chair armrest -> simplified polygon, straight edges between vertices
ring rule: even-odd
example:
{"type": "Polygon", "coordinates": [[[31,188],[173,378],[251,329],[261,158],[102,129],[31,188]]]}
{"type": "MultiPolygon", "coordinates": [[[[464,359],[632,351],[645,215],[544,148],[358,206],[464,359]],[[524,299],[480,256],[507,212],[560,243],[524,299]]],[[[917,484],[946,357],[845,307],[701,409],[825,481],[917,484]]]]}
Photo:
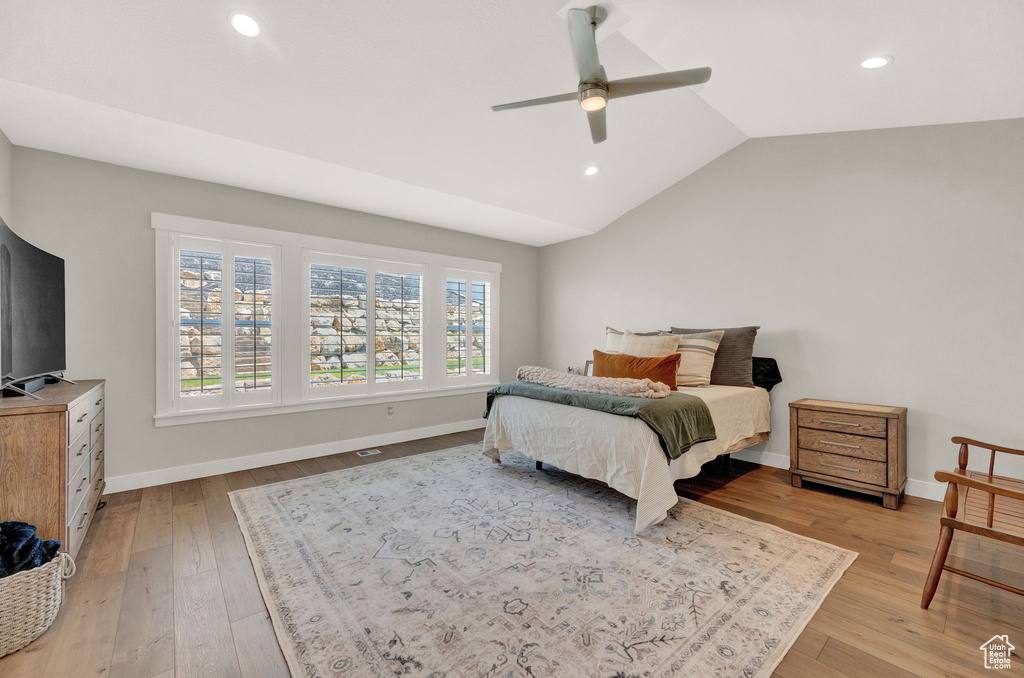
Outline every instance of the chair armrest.
{"type": "Polygon", "coordinates": [[[955,444],[962,444],[971,445],[985,449],[1008,453],[1018,455],[1024,455],[1024,450],[1020,450],[991,444],[967,438],[957,436],[952,438],[952,442],[955,444]]]}
{"type": "Polygon", "coordinates": [[[946,482],[974,489],[987,493],[1003,496],[1013,499],[1024,501],[1024,491],[1020,491],[1001,486],[974,478],[969,477],[958,472],[937,471],[934,476],[938,482],[946,482]]]}

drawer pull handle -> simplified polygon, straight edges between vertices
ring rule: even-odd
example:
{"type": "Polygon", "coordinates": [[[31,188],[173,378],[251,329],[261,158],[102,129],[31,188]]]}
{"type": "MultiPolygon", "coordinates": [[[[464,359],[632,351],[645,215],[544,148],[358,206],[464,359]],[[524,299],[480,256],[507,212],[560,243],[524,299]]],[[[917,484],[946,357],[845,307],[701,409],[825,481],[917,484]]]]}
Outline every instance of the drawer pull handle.
{"type": "Polygon", "coordinates": [[[839,469],[847,471],[856,472],[861,472],[861,470],[857,468],[828,463],[826,462],[820,462],[822,466],[839,469]]]}
{"type": "Polygon", "coordinates": [[[99,405],[103,402],[103,398],[100,398],[100,399],[96,401],[94,405],[98,406],[99,405]]]}
{"type": "Polygon", "coordinates": [[[101,429],[103,425],[103,423],[99,423],[95,429],[96,432],[99,432],[101,429]]]}
{"type": "Polygon", "coordinates": [[[87,416],[88,413],[86,413],[81,416],[81,417],[78,418],[76,423],[80,423],[84,421],[84,420],[87,416]]]}
{"type": "Polygon", "coordinates": [[[819,440],[819,444],[828,445],[838,446],[853,449],[860,449],[862,446],[851,444],[821,440],[819,440]]]}
{"type": "Polygon", "coordinates": [[[76,456],[82,456],[83,453],[87,446],[87,443],[83,443],[80,449],[76,454],[76,456]]]}
{"type": "Polygon", "coordinates": [[[88,481],[88,477],[86,476],[87,477],[83,477],[79,485],[77,490],[76,488],[76,493],[82,491],[81,489],[84,484],[88,481]]]}
{"type": "Polygon", "coordinates": [[[86,519],[89,514],[88,510],[87,512],[84,512],[76,529],[79,530],[83,529],[86,519]]]}
{"type": "Polygon", "coordinates": [[[854,427],[858,427],[861,425],[858,423],[847,422],[825,419],[821,419],[820,422],[823,423],[846,426],[854,427]]]}

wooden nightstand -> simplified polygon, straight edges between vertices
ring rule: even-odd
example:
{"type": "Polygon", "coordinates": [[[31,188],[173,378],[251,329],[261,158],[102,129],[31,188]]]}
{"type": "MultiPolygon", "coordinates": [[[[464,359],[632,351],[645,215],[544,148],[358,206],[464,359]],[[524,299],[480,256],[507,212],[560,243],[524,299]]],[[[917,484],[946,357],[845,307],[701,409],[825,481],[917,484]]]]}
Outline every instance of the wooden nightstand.
{"type": "Polygon", "coordinates": [[[907,481],[906,460],[906,438],[907,408],[882,406],[809,399],[803,399],[790,403],[791,472],[793,486],[802,487],[803,479],[882,497],[884,508],[897,510],[907,481]]]}

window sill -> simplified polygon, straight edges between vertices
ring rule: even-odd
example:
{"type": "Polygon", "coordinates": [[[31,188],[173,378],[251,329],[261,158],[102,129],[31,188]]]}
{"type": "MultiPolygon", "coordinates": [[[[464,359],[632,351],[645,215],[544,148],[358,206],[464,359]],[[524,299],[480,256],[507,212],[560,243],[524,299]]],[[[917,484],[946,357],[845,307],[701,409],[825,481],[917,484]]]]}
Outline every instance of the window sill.
{"type": "Polygon", "coordinates": [[[346,396],[309,400],[298,403],[259,405],[229,409],[199,410],[175,413],[162,413],[154,416],[155,426],[159,427],[180,425],[272,415],[312,411],[441,397],[469,394],[484,393],[496,386],[498,382],[445,388],[439,390],[385,393],[369,396],[346,396]]]}

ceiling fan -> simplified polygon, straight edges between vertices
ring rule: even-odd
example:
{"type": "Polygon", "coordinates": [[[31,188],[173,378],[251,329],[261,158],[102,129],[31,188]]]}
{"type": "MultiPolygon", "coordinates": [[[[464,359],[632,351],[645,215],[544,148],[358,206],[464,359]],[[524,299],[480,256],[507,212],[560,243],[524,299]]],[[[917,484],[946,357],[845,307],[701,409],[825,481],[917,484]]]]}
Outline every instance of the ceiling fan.
{"type": "Polygon", "coordinates": [[[575,92],[493,106],[492,110],[499,111],[576,100],[587,114],[593,143],[600,143],[607,138],[605,109],[608,100],[669,89],[697,85],[707,82],[711,75],[711,68],[700,68],[655,74],[612,81],[608,81],[604,69],[599,63],[596,45],[595,30],[607,17],[607,11],[599,6],[592,6],[586,9],[571,9],[568,13],[571,37],[580,80],[575,92]]]}

